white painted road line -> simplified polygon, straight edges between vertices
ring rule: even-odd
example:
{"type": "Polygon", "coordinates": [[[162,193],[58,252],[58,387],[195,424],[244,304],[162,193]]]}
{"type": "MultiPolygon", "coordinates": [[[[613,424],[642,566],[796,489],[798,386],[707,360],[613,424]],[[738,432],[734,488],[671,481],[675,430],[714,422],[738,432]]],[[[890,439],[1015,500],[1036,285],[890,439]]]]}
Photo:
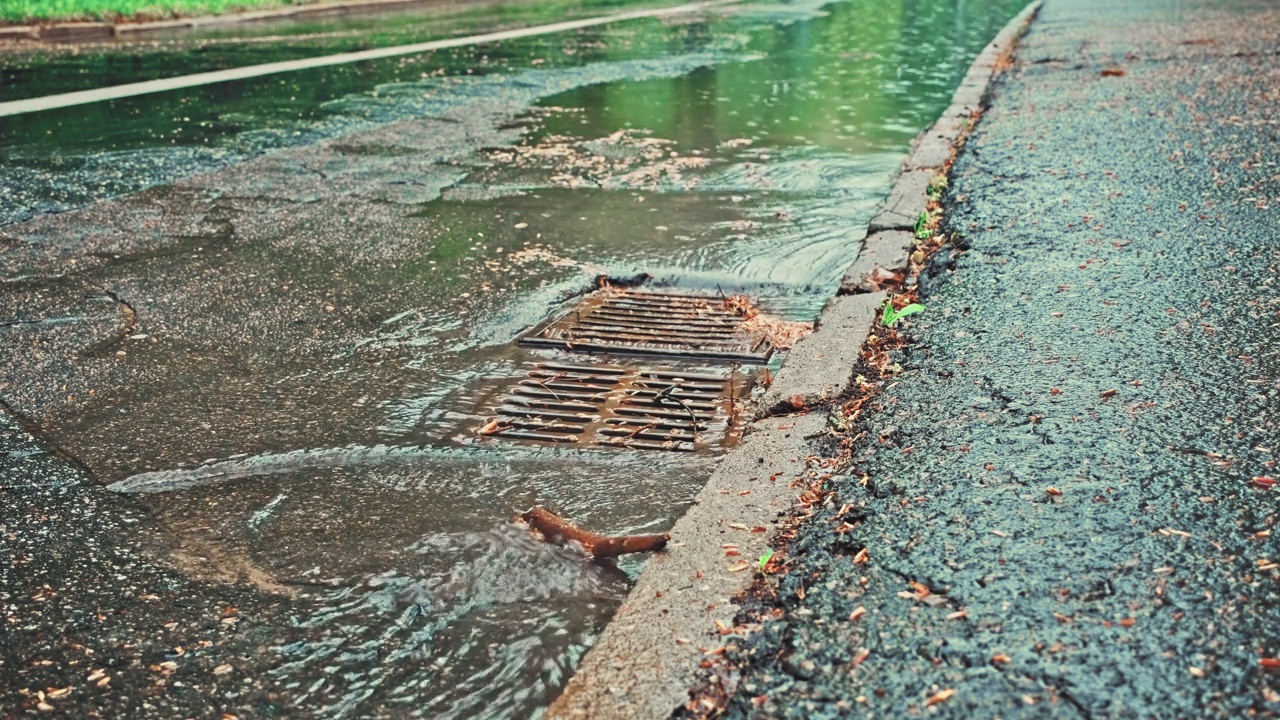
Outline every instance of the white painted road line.
{"type": "Polygon", "coordinates": [[[127,84],[0,103],[0,116],[8,116],[66,107],[281,73],[412,54],[562,32],[634,19],[664,17],[691,13],[735,3],[741,0],[708,0],[671,7],[643,9],[583,19],[471,36],[304,59],[263,64],[127,84]]]}

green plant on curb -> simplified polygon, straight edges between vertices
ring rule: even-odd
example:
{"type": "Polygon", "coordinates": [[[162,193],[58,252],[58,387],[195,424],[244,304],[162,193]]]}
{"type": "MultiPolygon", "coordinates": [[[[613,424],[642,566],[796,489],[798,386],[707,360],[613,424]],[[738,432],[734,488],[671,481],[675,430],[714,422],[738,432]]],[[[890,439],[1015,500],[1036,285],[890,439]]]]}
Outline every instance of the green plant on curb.
{"type": "Polygon", "coordinates": [[[921,240],[927,239],[931,236],[932,232],[927,226],[929,219],[928,213],[921,212],[916,221],[914,227],[914,232],[916,239],[921,240]]]}
{"type": "Polygon", "coordinates": [[[930,180],[926,190],[927,194],[931,197],[938,198],[944,193],[948,186],[949,180],[944,174],[939,174],[930,180]]]}
{"type": "Polygon", "coordinates": [[[902,318],[922,312],[926,309],[923,305],[915,303],[909,304],[900,310],[895,310],[891,302],[886,302],[884,308],[881,321],[883,326],[890,327],[902,318]]]}
{"type": "Polygon", "coordinates": [[[768,549],[759,559],[759,568],[761,572],[766,572],[766,566],[774,554],[772,549],[768,549]]]}

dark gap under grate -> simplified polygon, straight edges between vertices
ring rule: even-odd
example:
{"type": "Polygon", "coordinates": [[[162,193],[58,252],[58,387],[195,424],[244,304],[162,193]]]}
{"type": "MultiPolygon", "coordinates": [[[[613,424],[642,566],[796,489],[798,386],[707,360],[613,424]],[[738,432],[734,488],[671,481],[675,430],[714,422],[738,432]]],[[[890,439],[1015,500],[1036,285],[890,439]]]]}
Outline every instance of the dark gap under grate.
{"type": "Polygon", "coordinates": [[[519,339],[521,344],[574,351],[687,357],[729,362],[766,364],[772,353],[772,346],[764,333],[745,331],[742,317],[723,305],[722,299],[716,296],[609,289],[583,297],[571,310],[535,328],[519,339]]]}
{"type": "Polygon", "coordinates": [[[609,366],[583,366],[547,363],[538,365],[511,390],[496,409],[496,416],[480,430],[481,435],[546,442],[582,445],[613,445],[627,448],[692,451],[722,446],[737,434],[736,417],[751,383],[748,377],[735,371],[727,375],[609,366]]]}

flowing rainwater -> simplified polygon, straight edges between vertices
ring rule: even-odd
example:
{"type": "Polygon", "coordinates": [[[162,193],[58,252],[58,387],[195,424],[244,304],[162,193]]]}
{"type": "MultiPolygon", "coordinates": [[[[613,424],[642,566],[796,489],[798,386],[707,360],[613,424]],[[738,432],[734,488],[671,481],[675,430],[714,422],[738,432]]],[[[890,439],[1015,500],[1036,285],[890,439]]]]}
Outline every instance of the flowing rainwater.
{"type": "MultiPolygon", "coordinates": [[[[279,617],[258,618],[289,705],[324,716],[527,717],[551,701],[624,596],[644,558],[607,566],[535,540],[510,519],[533,503],[547,504],[593,530],[655,533],[671,526],[712,471],[715,455],[547,447],[481,439],[477,434],[499,393],[534,363],[556,355],[515,347],[515,336],[588,287],[595,274],[652,273],[657,284],[710,292],[747,292],[779,316],[811,320],[832,293],[911,138],[943,109],[970,59],[1022,4],[1006,1],[947,3],[868,1],[746,4],[701,16],[635,21],[571,33],[212,86],[0,121],[0,308],[27,321],[2,328],[4,401],[42,426],[46,440],[82,461],[103,484],[149,505],[172,539],[172,561],[197,578],[251,583],[289,599],[279,617]]],[[[270,60],[541,20],[532,5],[462,12],[442,27],[408,15],[389,31],[374,18],[288,26],[273,43],[207,35],[3,58],[4,99],[77,88],[67,75],[107,83],[270,60]]],[[[606,6],[560,3],[544,11],[583,17],[606,6]]]]}

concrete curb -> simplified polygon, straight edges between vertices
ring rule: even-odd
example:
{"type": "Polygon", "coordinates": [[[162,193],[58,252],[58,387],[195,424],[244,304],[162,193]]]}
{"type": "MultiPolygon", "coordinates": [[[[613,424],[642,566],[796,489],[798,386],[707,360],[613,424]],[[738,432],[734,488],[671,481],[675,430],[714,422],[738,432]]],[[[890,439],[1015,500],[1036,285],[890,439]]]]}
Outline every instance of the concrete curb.
{"type": "Polygon", "coordinates": [[[299,19],[392,11],[416,7],[457,5],[453,0],[357,0],[353,2],[327,3],[293,6],[276,9],[135,23],[125,22],[65,22],[42,25],[0,26],[0,41],[36,41],[52,43],[73,43],[136,38],[158,33],[279,20],[299,19]]]}
{"type": "Polygon", "coordinates": [[[929,201],[928,188],[931,179],[944,172],[953,154],[962,144],[977,114],[982,111],[991,80],[998,70],[1003,56],[1011,50],[1039,10],[1041,2],[1036,0],[1014,17],[978,55],[954,94],[950,105],[932,126],[917,136],[886,199],[877,210],[869,224],[862,252],[846,272],[839,291],[843,295],[877,292],[897,278],[905,277],[914,238],[911,233],[920,214],[925,212],[929,201]]]}
{"type": "Polygon", "coordinates": [[[815,331],[801,340],[789,353],[785,363],[756,406],[755,419],[795,412],[831,401],[842,395],[850,384],[854,367],[859,358],[862,345],[870,331],[876,312],[887,298],[887,292],[833,298],[824,308],[815,331]]]}
{"type": "Polygon", "coordinates": [[[785,418],[773,418],[753,423],[742,443],[726,456],[690,508],[671,530],[672,540],[665,552],[654,554],[630,594],[545,717],[602,720],[666,718],[688,700],[688,689],[695,684],[700,663],[722,647],[739,608],[732,600],[751,586],[760,558],[780,530],[780,519],[789,513],[806,484],[795,482],[805,470],[810,438],[826,430],[825,412],[785,418]]]}
{"type": "Polygon", "coordinates": [[[38,32],[37,28],[30,26],[0,26],[0,42],[34,41],[38,39],[38,32]]]}
{"type": "Polygon", "coordinates": [[[737,607],[732,600],[748,590],[754,577],[754,563],[770,545],[807,483],[801,482],[812,439],[827,431],[825,411],[783,418],[766,416],[773,411],[794,409],[789,399],[798,394],[806,406],[839,396],[850,383],[860,348],[871,330],[874,313],[888,295],[873,285],[885,273],[905,276],[914,234],[907,231],[926,206],[928,181],[944,170],[980,108],[1001,60],[1027,28],[1041,4],[1036,0],[1010,21],[980,53],[940,119],[917,138],[853,265],[847,272],[839,296],[823,309],[816,332],[799,342],[759,406],[758,418],[748,429],[741,444],[731,450],[686,513],[671,531],[673,542],[649,562],[630,594],[545,717],[549,720],[656,720],[667,717],[689,700],[700,665],[714,658],[732,629],[737,607]]]}

